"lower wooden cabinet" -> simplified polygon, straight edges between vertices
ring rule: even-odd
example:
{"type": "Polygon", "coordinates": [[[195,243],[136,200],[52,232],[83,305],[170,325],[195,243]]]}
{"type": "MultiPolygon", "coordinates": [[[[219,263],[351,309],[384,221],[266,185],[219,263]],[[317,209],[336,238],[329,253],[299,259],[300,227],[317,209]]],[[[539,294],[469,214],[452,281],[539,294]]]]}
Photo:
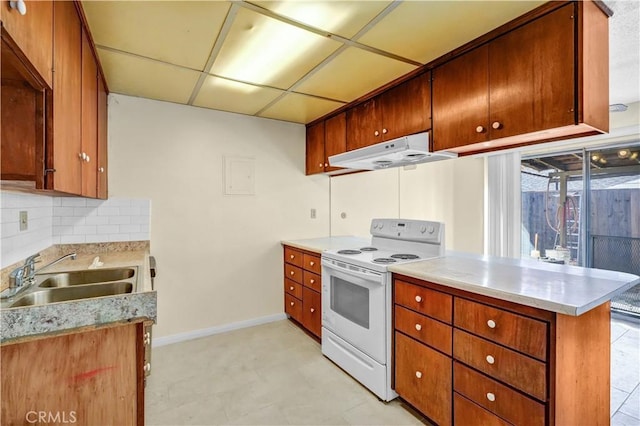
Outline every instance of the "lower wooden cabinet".
{"type": "Polygon", "coordinates": [[[321,257],[316,253],[305,251],[287,245],[283,246],[284,254],[284,287],[285,313],[310,333],[319,338],[321,337],[321,257]]]}
{"type": "Polygon", "coordinates": [[[510,424],[499,417],[492,414],[488,411],[484,409],[456,393],[455,392],[453,406],[454,416],[457,425],[471,425],[494,426],[510,426],[510,424]]]}
{"type": "Polygon", "coordinates": [[[0,349],[2,362],[0,376],[2,396],[1,424],[6,424],[65,423],[89,425],[144,425],[144,341],[143,322],[50,337],[20,343],[4,344],[0,349]],[[38,420],[43,416],[46,421],[38,420]]]}

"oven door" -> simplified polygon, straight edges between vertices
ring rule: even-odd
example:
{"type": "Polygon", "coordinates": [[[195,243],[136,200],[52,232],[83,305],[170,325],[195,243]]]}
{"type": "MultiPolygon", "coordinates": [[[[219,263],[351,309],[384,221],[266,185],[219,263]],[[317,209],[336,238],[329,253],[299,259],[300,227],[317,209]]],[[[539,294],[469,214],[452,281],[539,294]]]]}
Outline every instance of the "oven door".
{"type": "Polygon", "coordinates": [[[386,287],[388,274],[376,272],[331,259],[322,258],[322,326],[381,364],[386,364],[386,336],[385,332],[386,316],[386,287]]]}

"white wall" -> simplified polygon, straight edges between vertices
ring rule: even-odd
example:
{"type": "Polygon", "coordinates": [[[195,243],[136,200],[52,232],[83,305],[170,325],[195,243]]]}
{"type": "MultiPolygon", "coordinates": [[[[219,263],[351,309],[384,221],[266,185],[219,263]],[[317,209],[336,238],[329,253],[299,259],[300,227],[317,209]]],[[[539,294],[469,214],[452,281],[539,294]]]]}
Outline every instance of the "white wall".
{"type": "Polygon", "coordinates": [[[151,227],[151,252],[157,258],[159,274],[157,280],[159,321],[154,333],[160,337],[251,319],[283,312],[282,285],[283,276],[281,240],[322,236],[329,234],[329,178],[325,176],[304,176],[305,128],[301,125],[118,95],[109,95],[109,185],[112,196],[150,198],[153,208],[151,227]],[[223,155],[249,156],[255,158],[255,195],[233,196],[223,195],[223,155]],[[310,219],[310,208],[317,208],[317,219],[310,219]]]}

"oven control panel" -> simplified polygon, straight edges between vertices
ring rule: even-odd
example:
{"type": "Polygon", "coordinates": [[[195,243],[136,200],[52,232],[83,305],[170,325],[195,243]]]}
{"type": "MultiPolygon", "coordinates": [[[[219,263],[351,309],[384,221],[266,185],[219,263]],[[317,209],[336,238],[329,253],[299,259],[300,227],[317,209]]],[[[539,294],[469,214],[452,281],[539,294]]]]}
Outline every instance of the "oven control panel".
{"type": "Polygon", "coordinates": [[[444,230],[444,223],[440,222],[416,220],[388,219],[372,219],[370,230],[372,236],[393,239],[434,243],[439,244],[443,242],[444,230]]]}

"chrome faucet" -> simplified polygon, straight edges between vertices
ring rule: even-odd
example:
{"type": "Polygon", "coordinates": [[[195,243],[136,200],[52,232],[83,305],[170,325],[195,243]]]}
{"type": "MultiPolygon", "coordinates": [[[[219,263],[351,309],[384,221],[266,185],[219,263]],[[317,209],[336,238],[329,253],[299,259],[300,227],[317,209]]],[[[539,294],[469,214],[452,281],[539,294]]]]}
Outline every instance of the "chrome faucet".
{"type": "Polygon", "coordinates": [[[35,282],[35,276],[36,272],[40,272],[68,258],[75,260],[78,255],[74,252],[65,255],[55,260],[36,271],[35,264],[40,261],[40,254],[38,253],[27,258],[23,266],[18,267],[11,272],[9,278],[9,287],[0,293],[0,299],[3,299],[15,296],[18,293],[32,286],[35,282]]]}

